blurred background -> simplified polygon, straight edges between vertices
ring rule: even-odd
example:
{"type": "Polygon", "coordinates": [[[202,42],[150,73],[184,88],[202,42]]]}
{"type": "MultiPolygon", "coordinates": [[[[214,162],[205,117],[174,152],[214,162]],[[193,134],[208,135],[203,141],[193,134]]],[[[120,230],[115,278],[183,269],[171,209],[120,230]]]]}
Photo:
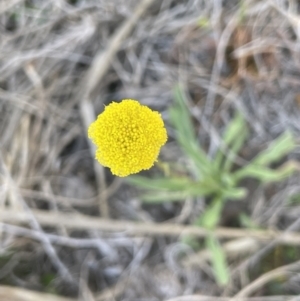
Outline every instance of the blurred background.
{"type": "Polygon", "coordinates": [[[300,233],[299,137],[300,129],[300,2],[294,0],[51,0],[0,0],[0,281],[0,300],[7,301],[118,301],[127,301],[300,300],[300,233]],[[94,160],[94,147],[87,138],[87,128],[108,103],[127,98],[135,99],[161,113],[168,131],[168,143],[161,149],[160,160],[152,169],[135,177],[117,178],[94,160]]]}

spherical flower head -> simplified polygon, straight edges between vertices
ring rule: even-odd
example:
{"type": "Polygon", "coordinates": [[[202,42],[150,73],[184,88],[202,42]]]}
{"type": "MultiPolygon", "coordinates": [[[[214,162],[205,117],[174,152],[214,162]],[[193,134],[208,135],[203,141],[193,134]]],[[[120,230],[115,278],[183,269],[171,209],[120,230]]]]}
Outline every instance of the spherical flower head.
{"type": "Polygon", "coordinates": [[[138,101],[130,99],[126,99],[119,103],[111,102],[90,126],[88,130],[88,136],[97,147],[96,154],[96,159],[103,165],[110,168],[113,174],[122,177],[137,173],[142,170],[146,170],[152,167],[158,156],[160,149],[167,141],[167,133],[161,115],[157,112],[152,110],[146,106],[141,105],[138,101]]]}

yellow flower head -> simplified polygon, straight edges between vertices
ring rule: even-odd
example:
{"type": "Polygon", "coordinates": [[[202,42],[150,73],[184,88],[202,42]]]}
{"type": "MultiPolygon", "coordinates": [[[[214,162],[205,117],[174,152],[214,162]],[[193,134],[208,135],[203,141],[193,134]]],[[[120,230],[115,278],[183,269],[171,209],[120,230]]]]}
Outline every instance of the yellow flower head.
{"type": "Polygon", "coordinates": [[[101,164],[110,168],[113,174],[123,177],[151,168],[157,159],[160,149],[167,142],[167,133],[161,115],[157,112],[152,110],[146,106],[141,105],[137,100],[126,99],[119,103],[112,102],[110,105],[106,106],[104,112],[98,116],[97,120],[92,123],[88,130],[88,136],[97,147],[96,154],[96,158],[101,164]]]}

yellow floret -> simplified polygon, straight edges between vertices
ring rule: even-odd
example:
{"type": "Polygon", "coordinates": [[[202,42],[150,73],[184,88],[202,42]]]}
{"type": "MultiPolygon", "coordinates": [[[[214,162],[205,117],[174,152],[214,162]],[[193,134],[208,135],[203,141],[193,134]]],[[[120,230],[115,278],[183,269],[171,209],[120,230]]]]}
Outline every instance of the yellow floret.
{"type": "Polygon", "coordinates": [[[158,156],[160,149],[167,141],[167,133],[161,115],[157,112],[152,110],[146,106],[141,105],[137,100],[126,99],[119,103],[113,102],[105,108],[104,112],[98,116],[97,120],[92,123],[88,130],[88,136],[97,147],[96,154],[96,159],[103,165],[110,168],[113,174],[122,177],[137,173],[142,170],[146,170],[152,167],[158,156]]]}

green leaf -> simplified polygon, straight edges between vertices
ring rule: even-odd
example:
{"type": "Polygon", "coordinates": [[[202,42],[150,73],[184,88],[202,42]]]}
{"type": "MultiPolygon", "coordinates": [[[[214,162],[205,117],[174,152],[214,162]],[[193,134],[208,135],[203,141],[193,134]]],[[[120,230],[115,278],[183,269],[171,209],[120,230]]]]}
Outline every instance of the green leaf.
{"type": "Polygon", "coordinates": [[[254,178],[264,183],[270,182],[274,182],[279,181],[286,178],[300,168],[294,164],[286,164],[277,170],[273,170],[266,167],[268,165],[276,162],[289,153],[296,147],[295,141],[291,133],[287,132],[276,139],[269,147],[269,148],[263,151],[254,158],[251,163],[232,174],[232,175],[236,182],[238,182],[244,178],[249,177],[254,178]]]}
{"type": "Polygon", "coordinates": [[[56,278],[56,275],[52,273],[47,273],[41,276],[41,281],[42,285],[47,286],[51,285],[56,278]]]}
{"type": "Polygon", "coordinates": [[[210,234],[206,239],[206,244],[208,249],[210,250],[212,258],[212,262],[214,273],[215,278],[219,286],[225,286],[229,281],[229,274],[225,254],[219,242],[213,235],[214,234],[210,234]]]}
{"type": "Polygon", "coordinates": [[[196,222],[196,225],[198,225],[208,229],[212,229],[215,228],[218,223],[220,219],[220,216],[224,205],[224,201],[223,203],[222,199],[216,198],[210,206],[205,211],[196,222]]]}
{"type": "Polygon", "coordinates": [[[159,203],[166,201],[182,201],[189,197],[202,196],[206,196],[212,194],[214,191],[214,189],[210,187],[206,186],[201,183],[190,183],[192,184],[188,185],[184,188],[178,189],[179,190],[159,191],[153,191],[153,192],[142,195],[141,198],[144,202],[159,203]]]}
{"type": "Polygon", "coordinates": [[[159,191],[161,192],[156,192],[144,194],[139,198],[145,203],[147,203],[158,204],[166,202],[174,202],[183,201],[187,198],[192,196],[191,195],[190,193],[186,191],[159,191]]]}
{"type": "Polygon", "coordinates": [[[199,250],[201,247],[201,243],[200,245],[199,239],[198,239],[192,235],[184,235],[180,237],[180,241],[184,244],[188,245],[190,247],[195,250],[199,250]]]}
{"type": "Polygon", "coordinates": [[[233,175],[237,182],[244,178],[249,177],[254,178],[264,183],[272,182],[276,182],[284,179],[288,177],[294,173],[297,169],[295,166],[288,164],[283,165],[282,167],[276,170],[269,169],[261,166],[253,165],[255,164],[251,164],[234,173],[234,175],[233,175]]]}
{"type": "Polygon", "coordinates": [[[196,141],[196,139],[195,130],[190,117],[190,113],[187,107],[186,102],[186,98],[183,91],[182,87],[178,85],[178,86],[175,87],[174,92],[174,98],[176,106],[175,106],[173,110],[173,114],[177,114],[176,118],[175,119],[176,125],[179,125],[179,131],[186,136],[187,139],[191,141],[196,141]]]}
{"type": "Polygon", "coordinates": [[[286,132],[279,137],[265,150],[260,153],[252,162],[256,165],[262,165],[266,166],[272,163],[274,163],[278,161],[291,152],[296,146],[295,140],[290,132],[286,132]]]}
{"type": "Polygon", "coordinates": [[[198,192],[186,190],[187,191],[163,191],[144,194],[140,197],[143,202],[148,203],[162,203],[167,201],[172,202],[179,201],[183,201],[187,198],[190,197],[201,196],[205,196],[209,195],[213,192],[209,190],[202,190],[201,192],[200,188],[198,192]]]}
{"type": "Polygon", "coordinates": [[[173,190],[184,190],[185,188],[190,186],[192,182],[189,178],[184,177],[180,178],[161,178],[151,179],[141,176],[130,176],[126,178],[126,181],[136,186],[137,187],[150,190],[166,190],[164,191],[173,190]]]}
{"type": "Polygon", "coordinates": [[[174,90],[174,97],[175,105],[170,108],[169,113],[170,120],[174,127],[176,131],[176,138],[181,147],[186,154],[194,163],[196,168],[197,176],[199,176],[204,173],[209,173],[211,170],[211,163],[207,156],[203,150],[199,145],[192,122],[189,111],[186,104],[186,97],[184,96],[183,89],[178,85],[174,90]]]}
{"type": "Polygon", "coordinates": [[[243,226],[250,229],[260,229],[260,227],[254,223],[248,215],[244,213],[241,213],[239,216],[239,220],[242,226],[243,226]]]}
{"type": "Polygon", "coordinates": [[[239,6],[238,15],[238,19],[239,23],[243,23],[243,22],[245,19],[247,15],[247,10],[248,12],[247,8],[246,1],[243,1],[243,0],[239,2],[240,8],[239,6]]]}
{"type": "Polygon", "coordinates": [[[297,194],[291,195],[289,198],[287,203],[290,205],[299,205],[300,203],[300,195],[298,192],[297,194]]]}
{"type": "Polygon", "coordinates": [[[223,200],[240,200],[244,199],[247,195],[248,193],[246,189],[244,188],[227,188],[223,190],[221,190],[221,195],[223,200]]]}
{"type": "Polygon", "coordinates": [[[225,159],[223,170],[224,171],[230,171],[234,162],[234,160],[236,156],[239,152],[243,146],[248,136],[248,132],[247,128],[244,128],[244,131],[239,134],[239,135],[232,145],[230,149],[230,151],[228,155],[225,159]]]}
{"type": "Polygon", "coordinates": [[[202,28],[209,28],[210,24],[209,19],[206,17],[203,16],[201,17],[197,20],[197,25],[202,28]]]}
{"type": "Polygon", "coordinates": [[[188,197],[203,196],[209,195],[215,192],[216,188],[216,183],[208,181],[205,182],[195,181],[191,179],[183,177],[181,178],[165,178],[151,179],[140,176],[131,176],[126,179],[131,184],[137,187],[148,190],[150,192],[141,196],[141,199],[146,202],[156,203],[160,203],[166,201],[180,201],[184,200],[188,197]]]}
{"type": "Polygon", "coordinates": [[[228,171],[231,169],[232,163],[236,155],[240,150],[244,143],[248,135],[248,131],[246,127],[246,124],[242,115],[237,113],[233,119],[227,127],[223,137],[223,142],[228,150],[228,156],[224,159],[225,155],[223,149],[220,149],[217,153],[214,165],[217,170],[221,169],[224,171],[228,171]],[[225,161],[223,169],[221,166],[223,160],[225,161]]]}

